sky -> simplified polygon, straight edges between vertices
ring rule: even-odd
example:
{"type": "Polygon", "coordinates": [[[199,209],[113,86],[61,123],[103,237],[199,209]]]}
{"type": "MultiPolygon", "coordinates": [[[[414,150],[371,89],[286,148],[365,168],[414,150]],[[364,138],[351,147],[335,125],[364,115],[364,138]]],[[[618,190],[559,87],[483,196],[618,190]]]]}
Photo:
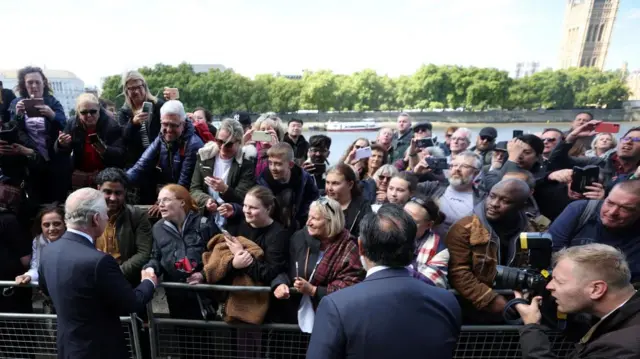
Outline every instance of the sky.
{"type": "MultiPolygon", "coordinates": [[[[348,74],[367,68],[392,76],[411,74],[422,64],[430,63],[497,68],[513,72],[517,62],[539,62],[541,68],[557,67],[566,0],[236,0],[111,0],[107,1],[79,0],[31,0],[27,2],[0,0],[0,22],[4,33],[13,31],[14,36],[3,36],[0,69],[20,68],[28,64],[73,72],[89,86],[100,86],[102,78],[128,70],[160,63],[175,65],[184,62],[199,64],[221,64],[249,77],[264,73],[301,74],[303,70],[331,69],[335,72],[348,74]]],[[[606,64],[607,69],[620,68],[626,60],[633,71],[640,68],[640,0],[621,0],[606,64]]]]}

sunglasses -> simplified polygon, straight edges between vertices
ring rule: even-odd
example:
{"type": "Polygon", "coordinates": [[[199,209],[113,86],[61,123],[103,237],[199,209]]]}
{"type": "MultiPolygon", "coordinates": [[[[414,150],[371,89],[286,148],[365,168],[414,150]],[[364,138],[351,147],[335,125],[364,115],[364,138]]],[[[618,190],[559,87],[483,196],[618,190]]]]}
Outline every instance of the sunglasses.
{"type": "Polygon", "coordinates": [[[91,114],[92,115],[96,115],[98,112],[99,111],[95,109],[91,109],[89,110],[84,110],[80,111],[80,114],[85,115],[91,114]]]}
{"type": "Polygon", "coordinates": [[[327,197],[326,196],[322,196],[317,200],[318,202],[319,203],[325,206],[331,213],[335,215],[335,211],[330,205],[327,197]]]}
{"type": "Polygon", "coordinates": [[[216,139],[215,142],[217,143],[219,147],[226,149],[231,149],[235,143],[236,142],[230,141],[232,142],[226,142],[220,139],[216,139]]]}
{"type": "Polygon", "coordinates": [[[391,181],[389,180],[393,177],[391,176],[389,176],[379,175],[378,177],[380,181],[391,181]]]}
{"type": "Polygon", "coordinates": [[[491,142],[495,139],[494,138],[487,136],[480,136],[480,138],[482,141],[486,141],[491,142]]]}
{"type": "Polygon", "coordinates": [[[543,138],[543,140],[542,138],[543,142],[556,142],[556,138],[543,138]]]}

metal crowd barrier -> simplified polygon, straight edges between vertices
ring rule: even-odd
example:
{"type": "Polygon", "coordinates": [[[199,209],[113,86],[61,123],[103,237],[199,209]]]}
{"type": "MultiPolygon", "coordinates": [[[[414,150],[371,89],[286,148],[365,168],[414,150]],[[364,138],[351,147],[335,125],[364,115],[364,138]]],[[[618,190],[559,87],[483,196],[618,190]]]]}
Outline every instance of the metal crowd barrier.
{"type": "MultiPolygon", "coordinates": [[[[148,308],[150,345],[153,358],[186,358],[190,357],[205,358],[305,358],[310,335],[301,332],[297,324],[265,324],[258,326],[246,324],[230,324],[220,321],[191,320],[163,317],[158,313],[154,313],[150,304],[148,308]]],[[[461,331],[454,355],[456,359],[478,358],[495,359],[514,359],[522,357],[519,342],[519,326],[499,325],[464,325],[461,331]]],[[[242,287],[222,285],[189,285],[182,283],[161,283],[160,287],[200,291],[251,292],[270,292],[270,287],[242,287]]],[[[549,338],[555,353],[560,357],[566,357],[573,349],[573,343],[566,340],[560,332],[548,332],[549,338]]],[[[512,294],[511,290],[500,290],[500,294],[512,294]]],[[[425,331],[433,329],[425,327],[425,331]]]]}
{"type": "MultiPolygon", "coordinates": [[[[56,338],[57,332],[57,316],[52,314],[20,313],[0,313],[0,358],[57,358],[56,338]]],[[[136,359],[142,359],[141,342],[139,337],[141,322],[134,313],[132,316],[124,316],[120,318],[129,353],[129,358],[136,359]]],[[[9,297],[16,286],[13,281],[0,281],[0,295],[9,297]]],[[[36,288],[38,283],[18,286],[36,288]]]]}
{"type": "MultiPolygon", "coordinates": [[[[165,313],[154,313],[151,302],[147,307],[150,355],[152,359],[219,358],[304,358],[309,341],[310,335],[301,332],[297,324],[264,324],[259,326],[247,324],[230,324],[220,321],[191,320],[171,318],[165,313]]],[[[57,353],[56,348],[56,315],[43,314],[0,313],[0,358],[10,357],[15,358],[55,358],[57,353]]],[[[455,349],[454,358],[459,359],[475,358],[498,359],[511,359],[522,358],[519,343],[519,326],[499,325],[466,325],[461,328],[460,336],[455,349]]],[[[135,314],[130,317],[120,317],[127,340],[130,358],[142,358],[142,343],[139,320],[135,314]]],[[[189,285],[182,283],[161,283],[160,287],[200,291],[248,292],[270,292],[270,287],[242,287],[222,285],[189,285]]],[[[573,348],[573,343],[566,340],[560,332],[549,332],[549,338],[557,357],[565,357],[573,348]]],[[[12,281],[0,281],[0,289],[15,286],[12,281]]],[[[506,295],[511,291],[500,291],[506,295]]],[[[426,326],[424,330],[433,330],[426,326]]],[[[31,284],[30,288],[38,285],[31,284]]]]}

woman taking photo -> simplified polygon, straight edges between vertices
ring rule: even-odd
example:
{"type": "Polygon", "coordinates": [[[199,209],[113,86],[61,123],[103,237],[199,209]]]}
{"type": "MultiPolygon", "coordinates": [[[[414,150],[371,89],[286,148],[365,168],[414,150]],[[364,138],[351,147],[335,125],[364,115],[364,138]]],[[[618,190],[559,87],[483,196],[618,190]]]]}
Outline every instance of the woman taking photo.
{"type": "Polygon", "coordinates": [[[327,170],[325,190],[327,196],[338,202],[345,217],[345,226],[355,238],[358,234],[360,221],[364,215],[372,211],[370,202],[363,196],[354,170],[348,165],[343,162],[327,170]]]}
{"type": "Polygon", "coordinates": [[[64,180],[60,181],[64,176],[65,170],[54,149],[54,145],[66,122],[66,118],[63,107],[53,95],[49,82],[42,69],[35,67],[25,67],[18,72],[18,91],[20,96],[12,102],[11,107],[12,118],[16,121],[20,132],[25,133],[23,144],[27,147],[35,150],[44,158],[45,163],[30,174],[30,198],[36,203],[64,202],[67,195],[64,180]],[[42,104],[31,105],[31,101],[41,101],[42,104]]]}
{"type": "Polygon", "coordinates": [[[120,109],[117,117],[120,125],[124,130],[123,140],[127,150],[126,167],[130,167],[134,165],[148,146],[153,142],[160,132],[160,110],[165,101],[155,97],[150,91],[147,83],[142,75],[136,71],[129,71],[122,78],[123,93],[125,98],[125,105],[120,109]],[[143,111],[143,106],[144,102],[149,102],[152,104],[150,112],[143,111]]]}
{"type": "Polygon", "coordinates": [[[16,277],[16,284],[25,284],[38,281],[38,272],[40,255],[43,248],[49,244],[59,239],[66,231],[66,226],[64,220],[64,209],[54,204],[46,207],[40,211],[36,219],[35,234],[32,244],[32,252],[29,270],[25,273],[16,277]]]}
{"type": "MultiPolygon", "coordinates": [[[[326,295],[338,290],[355,284],[363,280],[365,272],[360,261],[357,247],[345,225],[341,205],[336,201],[327,197],[322,197],[311,204],[308,221],[306,227],[296,232],[289,241],[289,254],[290,258],[287,271],[280,274],[271,284],[275,298],[288,301],[286,305],[287,309],[282,312],[286,323],[298,323],[303,331],[310,332],[312,322],[300,317],[299,312],[309,314],[314,312],[320,300],[326,295]],[[289,289],[293,285],[302,296],[290,294],[289,289]]],[[[307,314],[302,317],[308,318],[307,314]]]]}
{"type": "Polygon", "coordinates": [[[105,110],[101,108],[98,98],[94,95],[89,93],[83,93],[76,99],[76,117],[68,121],[64,131],[59,136],[55,147],[60,156],[70,156],[73,152],[73,158],[69,175],[72,189],[95,186],[95,177],[100,170],[109,167],[123,168],[125,150],[122,140],[122,131],[118,124],[108,116],[105,110]]]}

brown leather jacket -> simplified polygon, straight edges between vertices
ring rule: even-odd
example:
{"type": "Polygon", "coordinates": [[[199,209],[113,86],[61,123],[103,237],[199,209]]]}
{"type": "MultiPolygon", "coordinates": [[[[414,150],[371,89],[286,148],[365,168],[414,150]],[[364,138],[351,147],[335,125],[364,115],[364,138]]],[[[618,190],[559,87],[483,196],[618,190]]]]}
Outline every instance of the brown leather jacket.
{"type": "MultiPolygon", "coordinates": [[[[499,240],[486,221],[475,214],[459,219],[450,229],[446,238],[446,243],[450,253],[448,278],[450,285],[477,308],[482,309],[486,307],[495,299],[497,295],[492,288],[497,271],[499,247],[499,240]]],[[[514,223],[514,226],[521,226],[520,232],[532,232],[541,230],[532,225],[530,221],[523,215],[518,223],[514,223]]],[[[505,263],[511,262],[512,258],[501,261],[505,263]]],[[[480,203],[477,208],[484,205],[480,203]]],[[[476,208],[473,213],[478,213],[476,208]]]]}

